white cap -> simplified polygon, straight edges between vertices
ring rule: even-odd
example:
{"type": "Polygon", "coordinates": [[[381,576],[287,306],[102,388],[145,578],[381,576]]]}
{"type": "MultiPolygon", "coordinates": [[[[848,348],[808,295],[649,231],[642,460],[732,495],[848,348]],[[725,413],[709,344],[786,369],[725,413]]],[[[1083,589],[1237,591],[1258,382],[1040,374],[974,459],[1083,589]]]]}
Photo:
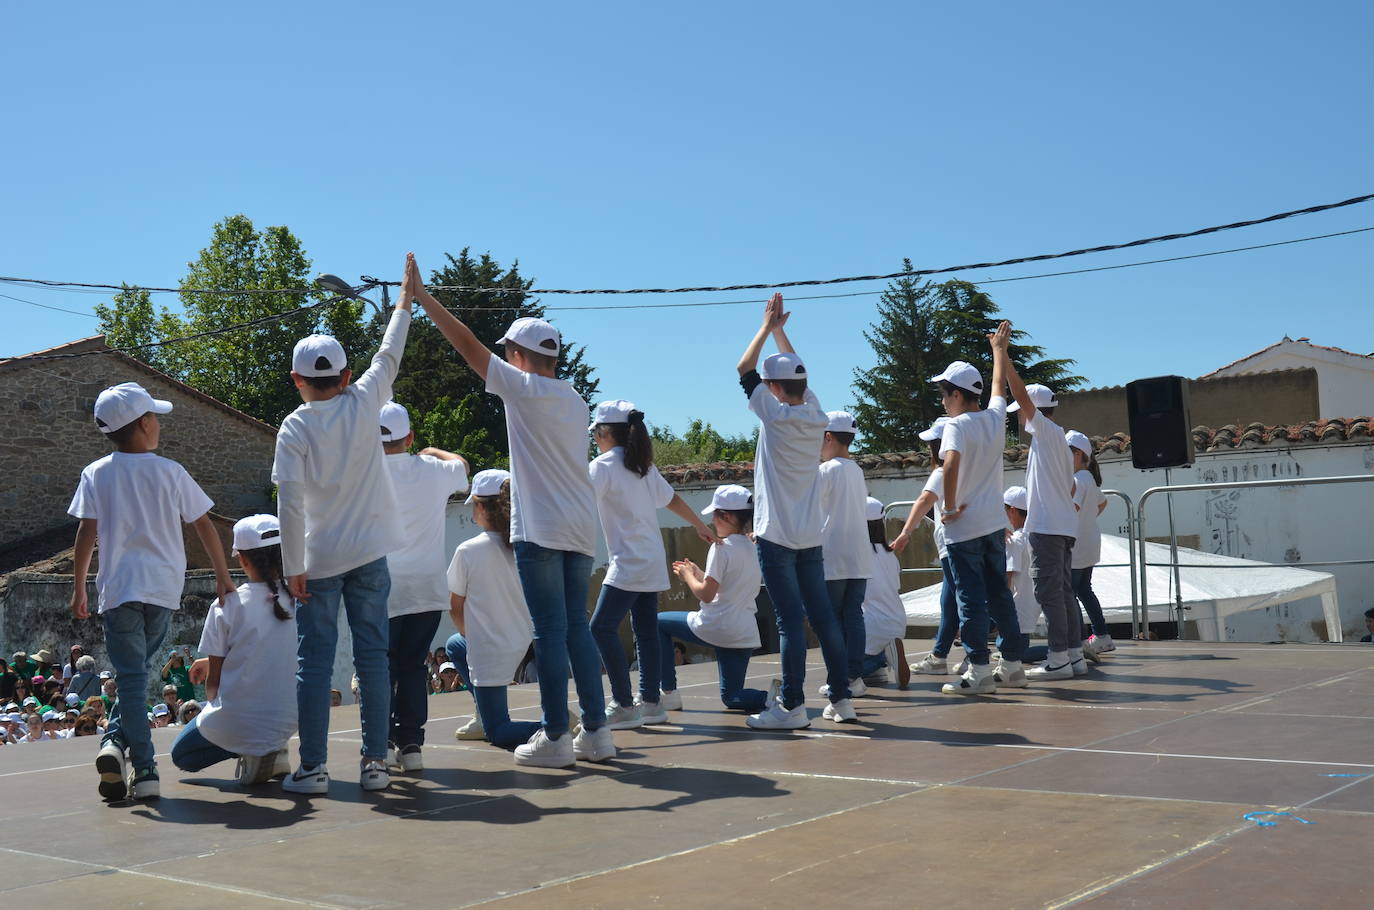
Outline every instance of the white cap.
{"type": "Polygon", "coordinates": [[[560,353],[561,339],[558,330],[545,320],[533,317],[521,317],[512,323],[497,343],[503,344],[511,342],[531,351],[555,357],[560,353]]]}
{"type": "Polygon", "coordinates": [[[235,553],[245,550],[257,549],[268,546],[280,545],[280,524],[277,517],[269,514],[256,514],[243,518],[236,522],[233,528],[233,549],[235,553]]]}
{"type": "Polygon", "coordinates": [[[983,383],[980,372],[969,363],[962,361],[954,361],[948,365],[941,374],[931,379],[931,383],[946,381],[958,387],[981,395],[983,388],[983,383]]]}
{"type": "Polygon", "coordinates": [[[931,426],[918,434],[920,439],[927,442],[942,438],[945,427],[949,424],[951,419],[945,415],[937,418],[931,426]]]}
{"type": "Polygon", "coordinates": [[[102,680],[113,679],[114,675],[112,671],[108,670],[103,670],[98,673],[98,678],[102,680]]]}
{"type": "Polygon", "coordinates": [[[702,510],[701,514],[709,515],[718,509],[730,511],[746,510],[752,508],[753,497],[749,490],[742,486],[735,484],[725,484],[717,487],[713,494],[711,504],[702,510]]]}
{"type": "Polygon", "coordinates": [[[155,716],[169,715],[171,712],[167,705],[163,703],[159,703],[153,707],[152,714],[155,716]]]}
{"type": "Polygon", "coordinates": [[[403,406],[393,401],[389,401],[381,407],[380,420],[381,438],[383,442],[394,442],[404,440],[411,431],[410,421],[407,409],[403,406]]]}
{"type": "Polygon", "coordinates": [[[500,469],[488,469],[479,472],[473,476],[470,494],[465,503],[471,503],[477,496],[495,496],[499,494],[502,486],[511,476],[510,472],[500,469]]]}
{"type": "Polygon", "coordinates": [[[456,665],[451,662],[445,662],[439,666],[439,673],[447,671],[457,671],[456,665]]]}
{"type": "MultiPolygon", "coordinates": [[[[1050,408],[1057,407],[1058,403],[1057,398],[1052,390],[1042,384],[1031,384],[1026,386],[1026,390],[1036,409],[1050,408]]],[[[1020,410],[1020,404],[1014,401],[1007,406],[1008,414],[1020,410]]]]}
{"type": "Polygon", "coordinates": [[[589,432],[599,424],[624,424],[630,422],[630,415],[637,410],[632,402],[625,400],[608,400],[597,405],[589,428],[589,432]]]}
{"type": "Polygon", "coordinates": [[[61,716],[55,711],[50,709],[44,712],[41,719],[45,722],[60,720],[61,716]]]}
{"type": "Polygon", "coordinates": [[[1077,449],[1090,456],[1093,455],[1093,445],[1090,439],[1086,435],[1079,431],[1075,430],[1070,430],[1065,433],[1066,441],[1070,447],[1077,449]]]}
{"type": "Polygon", "coordinates": [[[104,389],[97,398],[94,407],[94,415],[97,426],[104,433],[111,433],[131,423],[147,413],[167,414],[174,409],[171,402],[154,398],[138,383],[126,382],[104,389]]]}
{"type": "Polygon", "coordinates": [[[1024,511],[1028,511],[1028,490],[1023,486],[1016,485],[1008,487],[1004,493],[1003,500],[1005,505],[1024,511]]]}
{"type": "Polygon", "coordinates": [[[763,362],[760,374],[762,379],[775,381],[782,380],[803,379],[807,378],[807,371],[801,359],[794,353],[775,353],[766,358],[763,362]]]}
{"type": "Polygon", "coordinates": [[[347,360],[343,347],[334,336],[314,334],[299,340],[293,348],[292,370],[301,376],[312,377],[334,376],[340,374],[347,365],[347,360]]]}
{"type": "Polygon", "coordinates": [[[882,520],[884,516],[884,504],[879,500],[871,496],[866,498],[866,521],[882,520]]]}
{"type": "Polygon", "coordinates": [[[826,428],[826,432],[834,432],[857,433],[858,429],[857,422],[853,415],[845,410],[827,411],[828,424],[826,428]]]}
{"type": "Polygon", "coordinates": [[[73,706],[80,703],[80,696],[74,692],[69,692],[65,697],[65,703],[69,706],[73,706]]]}

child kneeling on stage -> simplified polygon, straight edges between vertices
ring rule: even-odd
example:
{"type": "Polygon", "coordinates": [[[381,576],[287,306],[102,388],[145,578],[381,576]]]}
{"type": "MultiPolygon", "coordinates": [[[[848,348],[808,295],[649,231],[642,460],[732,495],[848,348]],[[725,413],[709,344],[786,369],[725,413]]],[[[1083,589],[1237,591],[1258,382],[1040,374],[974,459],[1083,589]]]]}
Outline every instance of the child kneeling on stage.
{"type": "Polygon", "coordinates": [[[238,758],[235,779],[244,786],[263,783],[291,772],[286,745],[297,729],[296,699],[287,696],[294,691],[297,662],[297,630],[294,618],[294,601],[288,591],[281,562],[280,527],[276,516],[261,514],[240,519],[233,528],[233,548],[248,582],[221,604],[211,604],[198,649],[208,656],[195,662],[191,670],[191,680],[204,682],[209,703],[187,725],[173,744],[171,755],[174,764],[183,771],[197,772],[224,760],[238,758]]]}
{"type": "Polygon", "coordinates": [[[755,714],[767,707],[768,692],[744,688],[750,654],[761,645],[754,602],[763,581],[755,545],[748,536],[753,516],[753,497],[745,487],[731,484],[718,487],[703,514],[710,516],[715,533],[721,541],[710,546],[704,571],[689,560],[674,562],[673,571],[700,602],[700,609],[693,612],[666,612],[658,615],[660,647],[661,708],[680,711],[683,702],[677,690],[673,639],[716,649],[722,703],[728,708],[755,714]]]}

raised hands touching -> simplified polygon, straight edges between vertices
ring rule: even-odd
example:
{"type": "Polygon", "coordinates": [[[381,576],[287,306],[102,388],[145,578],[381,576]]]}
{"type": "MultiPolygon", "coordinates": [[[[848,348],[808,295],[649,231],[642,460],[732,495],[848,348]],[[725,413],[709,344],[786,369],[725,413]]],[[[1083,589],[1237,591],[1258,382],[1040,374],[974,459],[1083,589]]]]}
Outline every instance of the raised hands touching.
{"type": "Polygon", "coordinates": [[[994,332],[987,336],[988,340],[993,351],[1007,351],[1011,335],[1011,323],[1008,321],[1002,321],[994,332]]]}

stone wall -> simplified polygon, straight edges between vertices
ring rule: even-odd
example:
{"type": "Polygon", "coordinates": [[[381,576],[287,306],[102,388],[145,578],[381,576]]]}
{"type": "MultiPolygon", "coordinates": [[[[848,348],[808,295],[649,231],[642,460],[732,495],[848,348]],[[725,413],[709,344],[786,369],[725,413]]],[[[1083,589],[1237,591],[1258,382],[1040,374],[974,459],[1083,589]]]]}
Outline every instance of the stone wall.
{"type": "MultiPolygon", "coordinates": [[[[21,358],[0,363],[0,419],[9,431],[0,443],[0,473],[5,479],[0,489],[0,548],[72,522],[66,511],[83,467],[113,450],[93,422],[94,400],[101,390],[118,382],[135,381],[143,385],[153,396],[173,401],[174,411],[164,417],[161,454],[182,464],[215,502],[215,511],[231,518],[271,509],[270,473],[275,437],[274,429],[121,355],[104,355],[36,362],[21,358]]],[[[104,345],[98,339],[60,349],[65,353],[104,345]]]]}

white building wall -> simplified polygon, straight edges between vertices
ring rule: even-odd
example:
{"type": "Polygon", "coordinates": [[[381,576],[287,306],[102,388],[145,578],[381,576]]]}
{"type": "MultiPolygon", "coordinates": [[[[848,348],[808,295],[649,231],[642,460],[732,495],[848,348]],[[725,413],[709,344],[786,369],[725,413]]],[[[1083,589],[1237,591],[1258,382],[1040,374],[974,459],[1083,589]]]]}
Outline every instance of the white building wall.
{"type": "Polygon", "coordinates": [[[1234,375],[1240,373],[1305,368],[1314,368],[1318,376],[1320,418],[1369,416],[1374,413],[1374,358],[1325,350],[1300,342],[1291,342],[1261,353],[1231,368],[1219,371],[1217,375],[1234,375]]]}

